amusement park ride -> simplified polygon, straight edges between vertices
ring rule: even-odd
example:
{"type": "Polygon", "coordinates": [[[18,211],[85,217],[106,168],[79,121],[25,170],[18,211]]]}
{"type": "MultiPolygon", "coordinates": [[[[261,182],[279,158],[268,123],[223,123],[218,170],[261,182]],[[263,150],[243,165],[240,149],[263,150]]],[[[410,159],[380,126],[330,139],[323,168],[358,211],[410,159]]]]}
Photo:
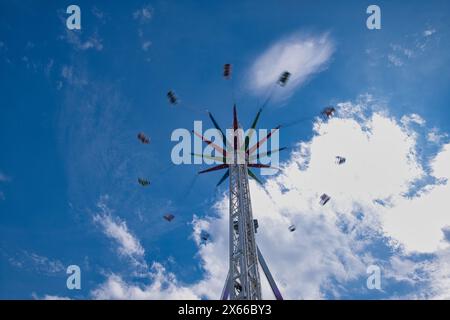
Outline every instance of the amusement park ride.
{"type": "MultiPolygon", "coordinates": [[[[255,236],[258,228],[258,220],[253,218],[249,184],[249,177],[262,184],[258,178],[250,169],[255,168],[271,168],[268,164],[257,163],[261,158],[286,149],[282,148],[265,152],[260,152],[260,147],[269,140],[272,136],[281,126],[269,131],[267,135],[251,146],[251,139],[261,114],[271,97],[271,93],[257,113],[248,131],[244,132],[238,120],[236,103],[233,107],[233,122],[231,130],[233,134],[227,137],[211,113],[207,112],[210,119],[222,138],[223,143],[222,147],[204,137],[202,134],[194,131],[195,135],[215,150],[216,154],[215,160],[221,163],[213,167],[200,171],[199,174],[222,170],[227,170],[216,185],[219,186],[229,177],[229,269],[221,296],[221,300],[262,300],[259,265],[266,277],[276,300],[283,300],[281,293],[257,244],[255,236]]],[[[285,87],[292,74],[285,70],[279,77],[276,83],[281,87],[285,87]]],[[[175,105],[179,104],[178,96],[171,89],[167,94],[167,98],[170,104],[175,105]]],[[[231,64],[225,64],[223,68],[223,77],[227,80],[231,79],[231,64]]],[[[335,112],[335,107],[327,107],[321,113],[324,118],[330,118],[335,112]]],[[[150,140],[143,132],[138,134],[138,138],[143,144],[148,144],[150,140]]],[[[319,203],[324,206],[331,198],[326,194],[322,194],[319,203]]],[[[336,163],[340,165],[347,161],[344,157],[336,156],[336,163]]],[[[151,182],[139,177],[138,182],[143,186],[147,186],[151,182]]],[[[174,219],[174,215],[166,214],[163,218],[169,222],[174,219]]],[[[206,242],[210,236],[206,233],[202,233],[201,239],[206,242]]],[[[293,233],[296,229],[294,224],[287,229],[293,233]]],[[[193,154],[191,155],[204,157],[203,155],[193,154]]]]}
{"type": "MultiPolygon", "coordinates": [[[[249,145],[250,138],[247,134],[244,138],[240,133],[240,125],[238,120],[236,106],[233,107],[233,141],[226,141],[224,144],[232,147],[221,151],[225,163],[199,172],[204,173],[220,170],[227,170],[218,184],[220,184],[229,177],[229,270],[222,293],[221,298],[235,300],[262,300],[259,269],[260,265],[277,300],[283,300],[282,296],[256,243],[255,234],[258,227],[257,220],[253,218],[249,184],[249,176],[259,182],[257,178],[250,168],[268,168],[268,165],[257,163],[250,163],[249,159],[253,153],[258,153],[261,145],[270,138],[274,131],[269,132],[266,137],[260,140],[253,146],[249,145]],[[242,157],[245,161],[238,161],[242,157]],[[231,151],[231,155],[226,153],[231,151]]],[[[209,114],[214,126],[221,132],[225,141],[226,137],[211,114],[209,114]]],[[[254,130],[262,110],[260,108],[250,129],[254,130]]],[[[204,142],[211,146],[211,142],[202,136],[204,142]]]]}

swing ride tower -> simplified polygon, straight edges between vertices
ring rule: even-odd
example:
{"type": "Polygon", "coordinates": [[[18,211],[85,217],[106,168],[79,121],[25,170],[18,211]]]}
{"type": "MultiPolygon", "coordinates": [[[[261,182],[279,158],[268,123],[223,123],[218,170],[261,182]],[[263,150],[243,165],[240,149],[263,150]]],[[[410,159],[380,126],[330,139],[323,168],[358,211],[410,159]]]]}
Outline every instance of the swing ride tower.
{"type": "MultiPolygon", "coordinates": [[[[261,183],[250,168],[269,168],[268,165],[250,162],[249,160],[252,153],[257,153],[260,145],[267,141],[277,128],[272,130],[265,138],[257,142],[253,147],[249,146],[250,136],[244,136],[238,121],[236,107],[233,107],[233,132],[232,141],[228,141],[212,115],[209,115],[216,129],[222,133],[225,150],[200,135],[203,141],[210,145],[223,156],[224,163],[199,172],[204,173],[219,170],[228,169],[217,185],[220,185],[225,179],[229,178],[229,269],[222,294],[220,299],[243,300],[262,300],[259,266],[261,267],[276,298],[282,301],[282,297],[274,280],[256,243],[255,235],[258,225],[257,220],[253,218],[249,184],[249,176],[261,183]]],[[[262,109],[260,109],[252,125],[250,132],[254,130],[262,109]]],[[[270,151],[265,154],[270,156],[270,151]]]]}
{"type": "MultiPolygon", "coordinates": [[[[229,268],[221,296],[221,300],[262,300],[262,293],[260,273],[261,268],[276,299],[284,300],[256,242],[256,234],[258,226],[258,220],[253,218],[249,184],[249,177],[262,185],[261,181],[250,169],[255,168],[272,168],[268,165],[257,162],[263,158],[287,148],[280,148],[260,153],[260,147],[269,140],[274,133],[280,129],[281,125],[274,128],[263,138],[257,141],[254,145],[250,146],[251,137],[255,129],[261,113],[272,97],[273,90],[276,86],[285,87],[291,75],[289,71],[284,71],[268,92],[268,96],[257,113],[249,130],[245,134],[238,121],[236,104],[233,108],[233,123],[231,137],[226,136],[211,113],[207,113],[215,128],[221,134],[223,145],[219,146],[214,142],[205,138],[202,134],[193,130],[193,134],[215,150],[215,156],[203,154],[191,153],[191,155],[216,161],[220,164],[201,171],[199,174],[220,170],[227,170],[216,185],[219,186],[229,177],[229,268]]],[[[320,113],[324,119],[329,119],[336,111],[334,107],[327,107],[320,113]]],[[[173,90],[171,90],[166,94],[170,104],[177,105],[179,101],[173,90]]],[[[226,80],[231,80],[231,64],[225,64],[223,74],[226,80]]],[[[320,205],[325,205],[331,198],[326,194],[321,194],[320,205]]],[[[283,125],[283,127],[290,126],[309,119],[305,118],[283,125]]],[[[148,139],[141,132],[137,137],[144,143],[148,143],[148,139]]],[[[345,157],[336,156],[339,165],[345,163],[345,157]]],[[[289,232],[295,231],[295,225],[290,225],[289,232]]],[[[189,110],[200,111],[187,106],[183,106],[189,110]]],[[[205,236],[205,241],[209,238],[205,236]]]]}
{"type": "MultiPolygon", "coordinates": [[[[215,150],[216,156],[192,153],[193,156],[215,160],[219,164],[199,172],[199,174],[220,170],[227,170],[217,184],[218,187],[229,177],[229,268],[220,299],[243,300],[262,300],[259,266],[268,280],[268,282],[277,301],[283,299],[260,250],[257,245],[255,236],[258,226],[258,221],[253,218],[249,184],[249,177],[262,184],[255,174],[250,170],[254,168],[273,168],[257,161],[276,152],[280,152],[286,148],[260,152],[260,147],[269,140],[280,127],[271,130],[266,136],[250,146],[251,139],[262,111],[269,101],[272,95],[273,86],[267,98],[257,113],[249,130],[245,134],[239,123],[235,103],[233,109],[233,123],[231,137],[226,136],[211,113],[207,112],[210,119],[222,138],[222,147],[207,139],[200,133],[193,130],[193,134],[215,150]]],[[[280,76],[276,84],[282,87],[286,85],[291,74],[285,70],[280,76]]],[[[171,105],[178,105],[178,99],[171,89],[166,95],[171,105]]],[[[223,77],[227,80],[231,80],[231,64],[224,64],[223,77]]]]}

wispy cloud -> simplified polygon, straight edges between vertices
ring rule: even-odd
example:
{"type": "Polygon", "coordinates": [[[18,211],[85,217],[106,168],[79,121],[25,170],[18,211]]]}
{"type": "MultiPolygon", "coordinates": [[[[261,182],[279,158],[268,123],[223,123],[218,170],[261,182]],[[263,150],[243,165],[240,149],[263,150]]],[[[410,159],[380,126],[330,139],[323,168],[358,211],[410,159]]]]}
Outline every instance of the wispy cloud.
{"type": "Polygon", "coordinates": [[[65,266],[60,260],[56,259],[52,259],[48,257],[37,254],[37,253],[25,251],[21,251],[12,255],[9,255],[5,253],[10,264],[15,267],[18,268],[32,271],[36,273],[44,274],[49,275],[61,274],[65,272],[65,266]]]}
{"type": "Polygon", "coordinates": [[[427,136],[427,140],[434,143],[439,144],[443,139],[448,138],[448,134],[442,133],[440,132],[438,128],[432,128],[428,134],[427,136]]]}
{"type": "Polygon", "coordinates": [[[175,275],[166,271],[166,269],[160,263],[154,263],[151,268],[149,278],[151,284],[147,285],[134,284],[126,282],[120,275],[112,274],[107,277],[106,281],[97,288],[92,291],[93,298],[102,300],[109,299],[157,300],[164,300],[197,299],[199,298],[190,287],[180,284],[176,279],[175,275]]]}
{"type": "Polygon", "coordinates": [[[430,28],[421,32],[407,35],[406,38],[409,41],[404,41],[403,40],[401,44],[397,43],[391,44],[389,51],[386,56],[386,57],[390,66],[401,67],[405,65],[410,61],[418,57],[423,54],[426,50],[429,45],[433,42],[437,32],[435,28],[430,28]]]}
{"type": "Polygon", "coordinates": [[[413,113],[411,114],[405,115],[401,117],[400,121],[404,126],[408,126],[411,124],[416,124],[422,126],[426,125],[426,121],[419,115],[415,113],[413,113]]]}
{"type": "Polygon", "coordinates": [[[404,61],[399,57],[393,54],[388,54],[387,58],[390,64],[397,67],[400,67],[404,65],[404,61]]]}
{"type": "MultiPolygon", "coordinates": [[[[78,30],[70,30],[65,27],[67,16],[64,10],[58,10],[57,13],[60,23],[64,25],[64,33],[59,36],[59,39],[66,41],[69,44],[76,50],[84,51],[92,49],[100,52],[103,48],[102,40],[97,31],[95,30],[90,35],[86,35],[84,29],[78,30]]],[[[96,9],[92,9],[92,13],[99,19],[104,19],[98,16],[103,14],[100,10],[96,9]]]]}
{"type": "Polygon", "coordinates": [[[138,21],[142,24],[149,22],[152,18],[153,16],[154,10],[150,4],[148,4],[140,8],[133,12],[133,19],[137,20],[138,21]]]}
{"type": "Polygon", "coordinates": [[[257,94],[265,93],[269,89],[275,84],[282,72],[287,71],[291,73],[291,77],[283,93],[285,95],[292,94],[295,90],[309,79],[313,75],[325,69],[332,56],[335,47],[328,34],[314,35],[310,35],[294,34],[275,43],[271,46],[258,57],[252,65],[248,76],[250,88],[257,94]]]}
{"type": "Polygon", "coordinates": [[[403,66],[406,62],[408,60],[412,58],[415,54],[413,50],[402,46],[397,44],[391,44],[390,48],[392,52],[388,53],[387,58],[390,64],[394,66],[399,67],[403,66]]]}
{"type": "Polygon", "coordinates": [[[8,47],[4,41],[0,41],[0,58],[7,64],[11,65],[12,63],[11,59],[9,56],[10,51],[8,47]]]}
{"type": "Polygon", "coordinates": [[[436,30],[434,29],[428,29],[423,31],[423,36],[425,37],[429,37],[436,33],[436,30]]]}
{"type": "Polygon", "coordinates": [[[108,16],[104,11],[100,9],[96,6],[93,6],[91,10],[92,14],[102,23],[105,24],[108,17],[108,16]]]}
{"type": "Polygon", "coordinates": [[[68,297],[55,295],[49,295],[47,294],[42,297],[39,297],[36,293],[32,293],[32,298],[36,300],[72,300],[68,297]]]}
{"type": "Polygon", "coordinates": [[[103,48],[102,40],[97,33],[93,33],[93,34],[87,37],[87,39],[82,39],[82,31],[74,30],[66,30],[65,35],[61,36],[60,38],[66,41],[74,47],[75,49],[83,51],[93,49],[100,52],[103,48]]]}
{"type": "MultiPolygon", "coordinates": [[[[12,179],[11,178],[2,172],[0,170],[0,183],[8,182],[12,179]]],[[[6,199],[4,192],[1,189],[0,191],[0,201],[2,201],[6,199]]]]}
{"type": "Polygon", "coordinates": [[[142,44],[142,50],[144,51],[148,51],[152,43],[151,41],[144,41],[142,44]]]}
{"type": "Polygon", "coordinates": [[[120,255],[129,259],[133,262],[133,264],[145,269],[147,266],[144,259],[145,251],[140,242],[129,230],[126,222],[117,217],[112,217],[112,212],[107,205],[108,196],[103,196],[99,201],[97,205],[101,212],[93,216],[93,218],[95,223],[99,224],[102,228],[102,230],[106,236],[115,241],[117,245],[117,250],[120,255]]]}
{"type": "Polygon", "coordinates": [[[81,87],[87,85],[88,81],[86,75],[82,73],[82,71],[69,65],[63,65],[61,69],[61,73],[60,74],[62,78],[65,82],[69,84],[77,87],[81,87]]]}
{"type": "MultiPolygon", "coordinates": [[[[138,22],[139,26],[137,31],[142,51],[147,52],[151,47],[152,43],[148,38],[146,34],[145,29],[142,25],[150,22],[153,17],[153,8],[149,5],[147,5],[140,9],[135,11],[133,14],[133,18],[138,22]]],[[[146,59],[148,62],[150,59],[148,56],[146,59]]]]}

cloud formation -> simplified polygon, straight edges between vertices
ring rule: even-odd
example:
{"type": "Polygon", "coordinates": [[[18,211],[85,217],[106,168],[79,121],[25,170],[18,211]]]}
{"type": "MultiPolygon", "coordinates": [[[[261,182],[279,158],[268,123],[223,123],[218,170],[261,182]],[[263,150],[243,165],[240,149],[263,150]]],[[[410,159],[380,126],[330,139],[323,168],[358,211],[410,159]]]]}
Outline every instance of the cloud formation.
{"type": "MultiPolygon", "coordinates": [[[[10,182],[9,181],[11,180],[10,177],[5,174],[4,173],[0,171],[0,183],[10,182]]],[[[6,199],[4,192],[1,189],[0,191],[0,201],[2,201],[6,199]]]]}
{"type": "Polygon", "coordinates": [[[88,81],[86,75],[84,74],[76,68],[72,66],[67,65],[63,65],[61,69],[61,76],[65,81],[68,84],[75,87],[82,87],[87,85],[88,81]]]}
{"type": "Polygon", "coordinates": [[[450,227],[450,216],[448,212],[448,201],[450,194],[450,185],[447,183],[450,176],[450,144],[446,144],[433,160],[432,158],[430,165],[432,170],[431,174],[439,181],[435,184],[426,186],[414,197],[399,197],[383,214],[383,222],[384,230],[394,238],[399,240],[408,251],[429,253],[437,251],[441,249],[449,249],[449,240],[445,238],[444,229],[450,227]]]}
{"type": "Polygon", "coordinates": [[[45,295],[41,298],[34,293],[32,295],[33,299],[38,300],[72,300],[69,297],[53,295],[45,295]]]}
{"type": "Polygon", "coordinates": [[[390,44],[389,52],[386,55],[389,65],[396,67],[401,67],[409,63],[413,60],[424,54],[430,45],[436,45],[438,37],[436,37],[436,29],[431,28],[423,31],[424,32],[411,34],[406,36],[406,38],[412,38],[413,42],[405,42],[402,44],[397,43],[393,44],[390,44]]]}
{"type": "Polygon", "coordinates": [[[91,49],[96,50],[94,51],[99,51],[103,50],[102,40],[96,32],[87,37],[87,39],[83,39],[81,31],[75,30],[66,30],[64,35],[59,38],[64,40],[71,45],[77,50],[84,51],[91,49]]]}
{"type": "Polygon", "coordinates": [[[115,241],[117,245],[117,252],[122,256],[130,259],[136,267],[147,269],[147,266],[144,259],[145,251],[140,242],[128,229],[126,222],[117,217],[113,217],[111,211],[106,204],[108,197],[102,197],[96,206],[100,209],[100,212],[93,217],[94,222],[101,226],[103,231],[106,236],[115,241]]]}
{"type": "Polygon", "coordinates": [[[258,57],[251,67],[248,75],[250,88],[255,94],[262,94],[271,89],[278,79],[282,72],[287,71],[291,73],[291,77],[284,90],[282,95],[287,96],[291,95],[293,91],[303,84],[313,75],[325,69],[334,51],[334,45],[328,34],[316,35],[310,35],[294,34],[275,43],[271,46],[258,57]]]}
{"type": "Polygon", "coordinates": [[[148,285],[140,285],[127,283],[120,275],[114,274],[109,275],[106,281],[97,288],[93,290],[92,294],[93,298],[101,300],[120,299],[147,300],[161,300],[194,299],[198,299],[198,296],[188,287],[183,286],[178,283],[175,276],[171,273],[166,272],[165,268],[160,263],[154,263],[151,268],[148,279],[151,283],[148,285]]]}
{"type": "Polygon", "coordinates": [[[152,19],[154,10],[151,5],[148,4],[137,10],[133,12],[133,19],[139,21],[139,23],[143,24],[148,22],[152,19]]]}
{"type": "Polygon", "coordinates": [[[29,252],[24,250],[17,253],[11,254],[5,253],[7,252],[2,252],[6,257],[9,263],[14,267],[22,269],[27,270],[34,273],[48,275],[59,275],[64,274],[66,270],[64,264],[60,260],[54,259],[44,256],[38,254],[33,252],[29,252]]]}

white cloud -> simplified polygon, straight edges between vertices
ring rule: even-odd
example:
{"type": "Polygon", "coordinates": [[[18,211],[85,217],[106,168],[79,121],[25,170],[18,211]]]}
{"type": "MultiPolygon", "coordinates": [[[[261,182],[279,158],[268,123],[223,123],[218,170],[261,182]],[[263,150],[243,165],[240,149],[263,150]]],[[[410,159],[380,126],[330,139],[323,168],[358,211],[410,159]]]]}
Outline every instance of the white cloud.
{"type": "Polygon", "coordinates": [[[76,49],[83,51],[93,49],[100,52],[103,48],[102,40],[97,33],[94,33],[85,40],[82,39],[82,32],[77,30],[66,30],[65,35],[60,36],[60,38],[66,41],[76,49]]]}
{"type": "Polygon", "coordinates": [[[450,226],[450,216],[448,213],[448,201],[450,194],[450,185],[447,183],[450,176],[450,145],[446,144],[443,149],[431,162],[432,174],[439,179],[445,179],[439,184],[427,186],[416,196],[412,198],[404,197],[398,198],[393,206],[385,211],[383,215],[384,229],[388,234],[397,239],[403,244],[408,251],[425,252],[433,252],[441,249],[445,249],[449,248],[449,243],[445,239],[443,231],[445,227],[450,226]]]}
{"type": "Polygon", "coordinates": [[[50,58],[44,68],[44,74],[47,76],[45,77],[49,77],[52,71],[54,64],[54,60],[50,58]]]}
{"type": "Polygon", "coordinates": [[[151,41],[144,41],[142,44],[142,50],[144,51],[148,51],[148,50],[150,47],[152,43],[151,41]]]}
{"type": "Polygon", "coordinates": [[[441,152],[432,160],[432,163],[433,175],[438,178],[445,178],[449,179],[450,177],[450,144],[445,144],[442,148],[441,152]]]}
{"type": "Polygon", "coordinates": [[[103,23],[105,23],[107,15],[101,10],[98,7],[94,6],[91,10],[92,14],[103,23]]]}
{"type": "Polygon", "coordinates": [[[426,37],[428,37],[434,34],[435,32],[436,34],[436,30],[434,29],[427,29],[429,30],[425,30],[423,33],[423,36],[426,37]]]}
{"type": "Polygon", "coordinates": [[[265,93],[269,89],[275,84],[282,72],[287,71],[291,73],[291,77],[284,89],[284,96],[291,94],[314,74],[323,70],[329,61],[334,51],[334,45],[327,33],[317,36],[296,34],[278,41],[274,44],[258,57],[257,57],[250,70],[248,75],[250,88],[257,94],[265,93]]]}
{"type": "Polygon", "coordinates": [[[39,297],[34,291],[31,295],[34,300],[72,300],[68,297],[55,295],[49,295],[47,294],[42,297],[39,297]]]}
{"type": "Polygon", "coordinates": [[[426,125],[426,121],[420,116],[417,114],[413,113],[411,114],[410,114],[402,116],[400,120],[403,125],[406,126],[410,125],[412,123],[422,126],[426,125]]]}
{"type": "Polygon", "coordinates": [[[438,144],[441,143],[442,139],[447,138],[448,136],[447,134],[441,133],[437,128],[432,128],[429,133],[428,131],[427,137],[427,140],[430,142],[438,144]]]}
{"type": "Polygon", "coordinates": [[[125,221],[123,221],[119,218],[112,216],[111,210],[107,207],[106,202],[108,198],[106,196],[101,198],[97,205],[101,212],[94,216],[94,222],[100,225],[103,229],[104,234],[115,241],[118,246],[117,249],[119,254],[130,259],[133,263],[133,264],[142,268],[147,268],[144,258],[145,251],[139,241],[129,230],[125,221]]]}
{"type": "Polygon", "coordinates": [[[404,65],[404,61],[401,58],[394,54],[388,54],[388,59],[389,63],[397,67],[400,67],[404,65]]]}
{"type": "Polygon", "coordinates": [[[61,70],[61,76],[65,79],[70,80],[68,81],[73,82],[73,68],[69,66],[63,66],[63,68],[61,70]]]}
{"type": "Polygon", "coordinates": [[[10,264],[15,267],[31,271],[35,273],[48,275],[52,275],[64,273],[66,269],[65,269],[64,265],[60,260],[54,259],[31,252],[26,251],[22,251],[11,255],[7,254],[7,259],[10,264]]]}
{"type": "Polygon", "coordinates": [[[52,295],[45,295],[43,298],[43,300],[72,300],[68,297],[52,295]]]}
{"type": "MultiPolygon", "coordinates": [[[[401,67],[407,65],[408,62],[414,61],[422,56],[426,53],[427,49],[430,45],[437,45],[438,43],[437,39],[433,36],[436,32],[436,30],[432,28],[425,29],[425,31],[406,35],[405,39],[409,39],[409,41],[402,41],[399,43],[390,44],[389,49],[385,56],[387,60],[389,65],[397,67],[401,67]]],[[[373,61],[376,56],[372,54],[371,57],[373,61]]],[[[373,51],[375,49],[369,49],[369,51],[373,51]]]]}
{"type": "Polygon", "coordinates": [[[450,250],[442,250],[437,253],[437,258],[429,267],[427,271],[430,275],[431,291],[427,298],[436,299],[443,299],[447,300],[450,299],[450,250]]]}
{"type": "Polygon", "coordinates": [[[422,262],[418,262],[402,257],[394,256],[389,260],[390,268],[387,268],[384,275],[387,279],[391,278],[399,281],[413,285],[417,282],[420,281],[420,282],[427,281],[427,275],[424,271],[431,263],[426,261],[422,262]]]}
{"type": "Polygon", "coordinates": [[[164,267],[158,263],[154,263],[151,269],[151,273],[149,279],[151,284],[145,286],[127,283],[121,276],[115,274],[111,274],[104,283],[94,290],[92,292],[92,296],[96,299],[104,300],[109,299],[157,300],[165,300],[194,299],[198,299],[191,289],[179,284],[173,274],[167,273],[164,267]]]}
{"type": "Polygon", "coordinates": [[[396,44],[391,44],[391,49],[395,52],[400,54],[407,58],[409,58],[413,57],[414,53],[411,49],[403,47],[403,46],[396,44]]]}
{"type": "Polygon", "coordinates": [[[95,221],[103,226],[105,234],[109,237],[117,241],[119,245],[119,253],[126,256],[138,256],[140,257],[144,255],[144,250],[137,239],[131,234],[125,222],[120,220],[119,218],[114,219],[112,216],[106,215],[96,215],[93,220],[95,221]]]}
{"type": "Polygon", "coordinates": [[[399,67],[405,65],[406,61],[412,59],[416,55],[413,49],[397,44],[391,44],[390,47],[390,53],[388,53],[387,58],[389,63],[394,66],[399,67]]]}
{"type": "Polygon", "coordinates": [[[450,296],[450,252],[447,250],[441,250],[436,252],[434,257],[430,259],[421,261],[416,261],[408,259],[398,259],[400,258],[391,259],[393,266],[392,271],[387,276],[416,286],[418,289],[401,296],[394,298],[407,299],[421,299],[448,300],[450,296]]]}
{"type": "Polygon", "coordinates": [[[141,8],[137,10],[133,13],[133,19],[137,20],[141,23],[145,23],[150,21],[152,19],[154,10],[153,9],[151,5],[146,5],[141,8]]]}
{"type": "Polygon", "coordinates": [[[65,270],[64,265],[58,260],[53,260],[46,257],[34,253],[30,253],[29,257],[30,257],[35,264],[41,269],[45,270],[46,272],[53,273],[57,273],[64,272],[65,270]]]}
{"type": "MultiPolygon", "coordinates": [[[[81,87],[87,85],[88,83],[87,77],[83,74],[77,69],[72,66],[64,65],[63,65],[61,69],[61,77],[69,84],[74,86],[81,87]]],[[[62,83],[61,81],[61,85],[62,87],[62,83]]]]}

